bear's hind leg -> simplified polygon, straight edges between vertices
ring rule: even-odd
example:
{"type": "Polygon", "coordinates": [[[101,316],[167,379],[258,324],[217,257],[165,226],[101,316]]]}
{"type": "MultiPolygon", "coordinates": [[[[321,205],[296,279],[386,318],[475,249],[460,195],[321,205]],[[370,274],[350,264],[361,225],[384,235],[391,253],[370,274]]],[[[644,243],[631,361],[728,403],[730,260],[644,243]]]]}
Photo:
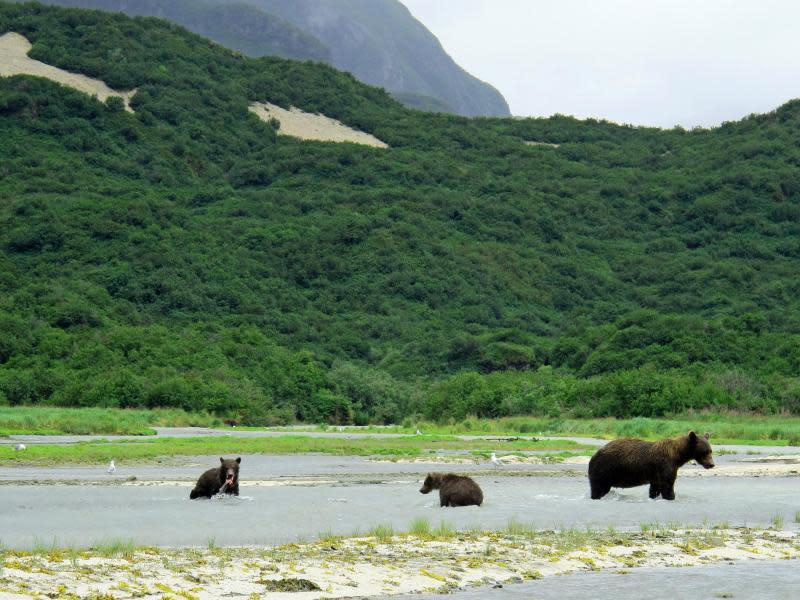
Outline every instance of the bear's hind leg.
{"type": "Polygon", "coordinates": [[[661,490],[659,485],[655,483],[651,483],[649,489],[649,497],[652,499],[656,499],[660,494],[661,496],[661,490]]]}
{"type": "Polygon", "coordinates": [[[674,500],[675,498],[674,486],[676,478],[677,473],[673,472],[666,476],[665,476],[663,480],[664,482],[661,487],[661,495],[663,499],[668,500],[674,500]]]}

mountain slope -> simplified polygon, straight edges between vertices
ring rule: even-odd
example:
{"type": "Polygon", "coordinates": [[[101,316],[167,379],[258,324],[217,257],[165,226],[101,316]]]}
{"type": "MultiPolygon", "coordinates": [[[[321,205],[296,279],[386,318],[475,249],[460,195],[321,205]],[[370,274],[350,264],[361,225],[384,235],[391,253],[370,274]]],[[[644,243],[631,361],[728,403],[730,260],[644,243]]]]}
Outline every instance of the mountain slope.
{"type": "Polygon", "coordinates": [[[229,47],[253,56],[273,55],[300,60],[318,60],[352,73],[360,80],[389,90],[402,102],[413,108],[466,115],[507,116],[511,113],[501,94],[489,85],[478,80],[462,69],[448,56],[435,37],[396,0],[240,0],[232,2],[217,0],[45,0],[47,4],[118,11],[131,15],[163,17],[229,47]]]}
{"type": "Polygon", "coordinates": [[[651,415],[696,408],[800,412],[800,292],[796,277],[800,263],[799,103],[712,130],[666,131],[563,118],[478,120],[406,110],[386,93],[324,65],[269,58],[248,59],[163,21],[86,11],[0,3],[0,34],[13,31],[32,41],[31,58],[103,81],[114,90],[136,89],[130,112],[43,79],[20,75],[0,81],[0,403],[179,407],[214,411],[254,423],[293,420],[392,421],[418,411],[440,418],[504,414],[651,415]],[[387,142],[388,150],[283,137],[247,110],[251,102],[267,102],[326,115],[387,142]]]}
{"type": "Polygon", "coordinates": [[[352,73],[362,81],[385,88],[396,93],[426,95],[441,100],[458,114],[469,116],[507,116],[511,114],[501,94],[489,85],[475,78],[458,66],[446,53],[437,39],[397,0],[344,0],[334,3],[323,0],[245,0],[281,17],[326,43],[332,52],[332,66],[352,73]]]}
{"type": "Polygon", "coordinates": [[[67,7],[90,8],[124,13],[133,16],[151,16],[164,18],[228,47],[252,56],[264,56],[271,55],[299,60],[310,60],[330,62],[330,51],[327,46],[312,36],[301,31],[283,19],[263,11],[243,1],[221,3],[216,0],[45,0],[44,3],[67,7]]]}

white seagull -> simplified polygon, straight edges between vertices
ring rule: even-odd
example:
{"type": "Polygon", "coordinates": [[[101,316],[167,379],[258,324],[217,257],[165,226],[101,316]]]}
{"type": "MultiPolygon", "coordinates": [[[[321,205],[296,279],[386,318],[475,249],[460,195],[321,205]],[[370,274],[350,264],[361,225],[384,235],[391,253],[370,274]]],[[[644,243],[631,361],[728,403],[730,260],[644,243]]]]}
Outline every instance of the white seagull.
{"type": "Polygon", "coordinates": [[[416,429],[416,435],[422,435],[422,432],[418,429],[416,429]]]}
{"type": "Polygon", "coordinates": [[[496,468],[501,468],[502,464],[501,460],[497,457],[495,452],[493,452],[490,459],[493,464],[496,468]]]}
{"type": "Polygon", "coordinates": [[[110,474],[114,474],[116,471],[116,467],[113,460],[111,460],[109,465],[107,469],[107,473],[110,474]]]}
{"type": "Polygon", "coordinates": [[[25,450],[26,448],[25,444],[21,443],[19,443],[14,446],[14,450],[19,451],[25,450]]]}

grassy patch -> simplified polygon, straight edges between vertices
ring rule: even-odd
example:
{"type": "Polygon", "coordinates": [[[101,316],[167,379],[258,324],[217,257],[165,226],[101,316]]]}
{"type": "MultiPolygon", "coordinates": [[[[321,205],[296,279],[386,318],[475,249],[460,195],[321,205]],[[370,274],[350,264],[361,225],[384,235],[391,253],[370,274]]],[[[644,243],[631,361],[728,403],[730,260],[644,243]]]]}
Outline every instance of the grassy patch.
{"type": "Polygon", "coordinates": [[[710,432],[714,443],[745,443],[757,445],[794,445],[800,443],[800,417],[780,416],[761,416],[746,414],[709,413],[675,415],[669,418],[591,419],[569,419],[526,417],[510,417],[498,419],[484,419],[468,418],[454,423],[442,424],[424,422],[406,423],[402,426],[386,428],[376,428],[375,431],[406,433],[413,433],[418,429],[427,435],[448,435],[553,436],[564,435],[608,438],[633,437],[652,439],[682,435],[691,430],[699,432],[710,432]]]}
{"type": "Polygon", "coordinates": [[[90,547],[90,551],[101,557],[112,558],[124,558],[130,560],[138,549],[136,542],[130,538],[111,538],[98,542],[90,547]]]}
{"type": "Polygon", "coordinates": [[[370,537],[375,537],[380,543],[390,543],[395,533],[394,528],[390,525],[377,525],[368,530],[367,535],[370,537]]]}
{"type": "Polygon", "coordinates": [[[116,441],[100,440],[70,444],[32,444],[23,452],[16,452],[9,446],[0,446],[0,463],[41,465],[64,464],[103,464],[112,459],[122,463],[145,462],[172,456],[264,454],[295,454],[316,453],[351,456],[415,457],[440,450],[491,451],[548,451],[561,452],[568,449],[579,452],[589,448],[570,441],[505,441],[461,440],[451,436],[365,439],[327,438],[315,438],[299,435],[288,435],[260,438],[205,437],[199,438],[162,438],[116,441]]]}
{"type": "MultiPolygon", "coordinates": [[[[519,436],[579,436],[609,438],[630,437],[653,439],[683,434],[689,431],[710,432],[715,443],[745,443],[755,445],[800,445],[800,417],[712,413],[676,415],[672,418],[590,419],[559,419],[532,417],[510,417],[498,419],[469,418],[448,424],[418,422],[395,426],[342,427],[319,426],[314,424],[271,429],[289,434],[311,431],[354,431],[373,433],[423,433],[415,438],[432,441],[457,435],[483,435],[513,438],[519,436]]],[[[10,407],[0,405],[0,435],[27,434],[61,434],[146,435],[155,433],[153,427],[162,426],[225,427],[219,417],[205,413],[191,413],[176,409],[139,410],[92,408],[10,407]]],[[[239,427],[248,430],[263,429],[254,427],[239,427]]],[[[474,449],[479,455],[486,450],[474,449]]]]}
{"type": "Polygon", "coordinates": [[[17,406],[13,407],[0,406],[0,435],[17,435],[26,434],[49,435],[61,434],[84,435],[90,434],[109,435],[150,435],[155,433],[154,426],[200,426],[209,427],[222,425],[221,419],[205,413],[190,413],[176,409],[134,410],[103,408],[62,408],[17,406]]]}

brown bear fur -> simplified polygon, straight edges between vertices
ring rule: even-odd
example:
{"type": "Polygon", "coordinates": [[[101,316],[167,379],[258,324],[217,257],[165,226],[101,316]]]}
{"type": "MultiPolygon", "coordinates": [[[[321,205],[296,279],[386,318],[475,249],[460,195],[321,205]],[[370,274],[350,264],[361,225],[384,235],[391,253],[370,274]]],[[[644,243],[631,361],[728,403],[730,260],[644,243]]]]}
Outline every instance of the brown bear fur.
{"type": "Polygon", "coordinates": [[[439,489],[440,506],[445,507],[450,506],[454,507],[461,506],[476,505],[480,506],[483,501],[483,492],[477,483],[469,477],[454,474],[430,473],[425,479],[420,492],[426,494],[435,489],[439,489]]]}
{"type": "Polygon", "coordinates": [[[714,468],[711,446],[708,441],[709,434],[699,438],[692,430],[688,435],[652,442],[629,438],[612,441],[596,452],[589,462],[588,475],[590,480],[591,498],[598,499],[607,494],[612,487],[625,488],[649,484],[649,498],[661,497],[667,500],[675,499],[674,486],[678,469],[692,459],[707,469],[714,468]]]}
{"type": "Polygon", "coordinates": [[[200,476],[195,487],[190,494],[190,499],[194,499],[202,497],[210,498],[219,493],[231,494],[237,496],[239,495],[239,469],[241,461],[240,457],[233,459],[225,459],[220,457],[220,466],[206,471],[200,476]]]}

